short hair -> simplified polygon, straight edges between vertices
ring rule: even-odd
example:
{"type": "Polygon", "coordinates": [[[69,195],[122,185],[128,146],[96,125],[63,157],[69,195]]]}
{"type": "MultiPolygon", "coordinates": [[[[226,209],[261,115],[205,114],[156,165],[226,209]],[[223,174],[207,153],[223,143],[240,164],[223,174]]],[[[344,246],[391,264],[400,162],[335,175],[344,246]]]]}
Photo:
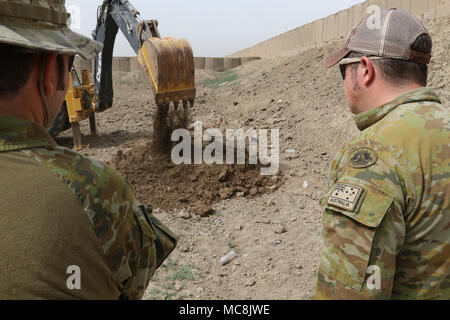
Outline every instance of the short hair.
{"type": "MultiPolygon", "coordinates": [[[[410,83],[416,83],[422,86],[427,86],[428,80],[428,65],[397,59],[391,59],[387,58],[382,60],[374,60],[373,62],[379,69],[384,79],[385,79],[394,85],[404,85],[410,83]]],[[[427,54],[432,54],[432,38],[427,34],[421,34],[416,40],[411,47],[412,50],[427,54]]],[[[362,57],[364,54],[353,52],[348,57],[362,57]]],[[[353,65],[352,68],[355,73],[358,65],[353,65]]]]}
{"type": "Polygon", "coordinates": [[[0,96],[12,96],[25,86],[29,79],[38,54],[37,52],[26,52],[21,48],[3,44],[0,44],[0,70],[2,70],[2,76],[0,76],[0,96]]]}
{"type": "MultiPolygon", "coordinates": [[[[37,59],[40,55],[39,52],[27,51],[22,48],[8,45],[0,44],[0,70],[2,70],[2,76],[0,76],[0,97],[10,97],[16,94],[25,86],[29,79],[34,65],[37,59]]],[[[58,90],[64,90],[64,72],[65,66],[63,57],[59,55],[57,57],[57,64],[59,73],[58,78],[58,90]]]]}

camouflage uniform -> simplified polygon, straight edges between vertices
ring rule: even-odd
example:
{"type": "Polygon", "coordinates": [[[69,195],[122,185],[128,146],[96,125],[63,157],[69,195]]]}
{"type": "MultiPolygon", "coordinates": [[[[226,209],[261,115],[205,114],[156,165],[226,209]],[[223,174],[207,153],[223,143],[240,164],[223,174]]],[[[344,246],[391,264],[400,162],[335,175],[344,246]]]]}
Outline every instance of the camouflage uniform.
{"type": "Polygon", "coordinates": [[[147,212],[148,208],[141,206],[135,198],[129,184],[113,169],[101,163],[84,157],[65,148],[58,147],[44,129],[37,124],[0,114],[0,190],[1,194],[0,209],[0,253],[2,264],[0,276],[0,299],[140,299],[156,269],[176,245],[177,237],[147,212]],[[68,277],[67,268],[72,265],[79,266],[81,271],[81,290],[70,290],[66,284],[68,277]]]}
{"type": "Polygon", "coordinates": [[[320,201],[324,208],[323,225],[324,247],[318,272],[318,279],[314,299],[450,299],[450,130],[448,109],[443,106],[433,89],[421,88],[406,93],[390,103],[356,116],[356,124],[362,132],[344,146],[332,162],[329,180],[329,193],[320,201]],[[378,273],[380,282],[376,283],[378,273]]]}

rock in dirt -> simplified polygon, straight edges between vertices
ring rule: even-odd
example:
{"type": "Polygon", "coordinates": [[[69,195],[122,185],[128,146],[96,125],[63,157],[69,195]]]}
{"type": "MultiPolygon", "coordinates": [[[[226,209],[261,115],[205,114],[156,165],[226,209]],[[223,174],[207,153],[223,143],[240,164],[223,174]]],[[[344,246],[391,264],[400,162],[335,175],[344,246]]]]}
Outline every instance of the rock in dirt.
{"type": "Polygon", "coordinates": [[[179,211],[177,215],[179,218],[186,219],[186,220],[191,218],[191,215],[187,209],[183,209],[179,211]]]}
{"type": "Polygon", "coordinates": [[[174,289],[177,291],[181,291],[184,287],[183,283],[179,282],[181,281],[176,281],[174,285],[174,289]]]}
{"type": "Polygon", "coordinates": [[[287,232],[287,228],[283,226],[278,226],[274,228],[274,232],[277,234],[283,234],[287,232]]]}
{"type": "Polygon", "coordinates": [[[206,217],[215,213],[215,211],[212,207],[211,205],[200,203],[196,202],[198,203],[194,204],[194,211],[198,216],[202,217],[206,217]]]}
{"type": "Polygon", "coordinates": [[[245,287],[251,287],[255,285],[256,284],[256,280],[252,279],[248,279],[245,283],[245,287]]]}
{"type": "Polygon", "coordinates": [[[219,193],[220,199],[223,200],[230,198],[230,197],[232,194],[231,190],[228,188],[224,188],[219,191],[219,193]]]}
{"type": "Polygon", "coordinates": [[[236,256],[236,252],[233,250],[231,251],[226,255],[221,258],[220,261],[222,265],[225,265],[232,261],[236,256]]]}
{"type": "Polygon", "coordinates": [[[221,171],[219,175],[219,181],[222,182],[227,180],[230,172],[228,168],[229,167],[224,167],[221,171]]]}

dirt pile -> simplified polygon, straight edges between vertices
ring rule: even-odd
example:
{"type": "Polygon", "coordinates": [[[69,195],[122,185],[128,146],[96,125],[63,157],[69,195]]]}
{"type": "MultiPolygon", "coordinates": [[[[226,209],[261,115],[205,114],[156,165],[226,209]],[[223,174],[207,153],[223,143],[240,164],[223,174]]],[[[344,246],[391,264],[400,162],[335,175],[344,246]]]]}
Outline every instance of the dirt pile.
{"type": "Polygon", "coordinates": [[[144,146],[140,145],[125,153],[119,151],[110,163],[133,185],[137,197],[141,202],[166,211],[188,207],[195,213],[201,216],[206,216],[214,213],[212,205],[221,200],[236,198],[249,198],[272,192],[280,187],[283,180],[281,176],[261,176],[261,165],[189,165],[185,164],[175,165],[169,156],[156,150],[151,142],[144,146]]]}
{"type": "MultiPolygon", "coordinates": [[[[249,191],[255,187],[273,187],[272,181],[246,186],[260,178],[259,170],[250,168],[243,173],[235,167],[228,172],[222,167],[172,166],[169,162],[152,158],[151,148],[145,146],[151,139],[156,106],[145,75],[116,73],[116,96],[114,108],[98,116],[99,137],[83,137],[89,146],[82,153],[105,162],[113,157],[112,164],[127,177],[135,190],[140,201],[156,208],[187,208],[199,202],[211,204],[216,213],[203,219],[195,215],[186,220],[176,212],[159,212],[156,216],[180,237],[179,245],[153,278],[145,299],[311,299],[322,245],[322,218],[323,210],[318,201],[326,192],[328,171],[331,160],[337,150],[357,132],[343,92],[342,79],[337,68],[326,70],[321,65],[323,57],[343,44],[337,43],[325,47],[310,50],[294,57],[256,61],[224,73],[196,70],[198,93],[192,118],[203,122],[205,128],[231,129],[242,128],[280,128],[280,167],[283,171],[283,184],[274,192],[253,196],[238,197],[237,181],[249,191]],[[224,267],[219,260],[232,249],[237,252],[236,258],[224,267]],[[219,191],[227,188],[236,190],[228,199],[215,203],[220,197],[219,191]],[[220,175],[229,175],[225,181],[220,181],[220,175]]],[[[430,87],[435,87],[445,106],[450,107],[450,62],[450,24],[448,19],[443,19],[437,23],[425,22],[434,40],[434,53],[430,70],[430,87]]],[[[73,147],[70,130],[64,139],[73,147]]],[[[82,122],[83,132],[88,132],[88,122],[82,122]]],[[[222,194],[228,196],[225,189],[222,194]]]]}

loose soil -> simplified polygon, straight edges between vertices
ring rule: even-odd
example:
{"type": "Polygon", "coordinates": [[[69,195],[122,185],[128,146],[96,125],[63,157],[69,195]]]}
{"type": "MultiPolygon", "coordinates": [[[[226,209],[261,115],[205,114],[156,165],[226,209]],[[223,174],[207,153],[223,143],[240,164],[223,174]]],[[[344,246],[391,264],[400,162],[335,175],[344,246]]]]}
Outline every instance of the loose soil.
{"type": "Polygon", "coordinates": [[[150,142],[146,145],[136,147],[126,154],[119,150],[111,163],[135,188],[136,196],[144,200],[155,208],[163,208],[167,210],[179,209],[189,207],[190,211],[202,216],[214,214],[212,205],[221,200],[243,197],[253,197],[273,191],[279,188],[282,183],[282,178],[277,175],[269,177],[261,175],[261,165],[252,165],[248,164],[238,165],[195,165],[187,164],[175,165],[172,161],[170,154],[161,153],[159,148],[155,148],[154,143],[150,142]]]}
{"type": "MultiPolygon", "coordinates": [[[[111,164],[129,179],[140,201],[153,207],[155,215],[181,237],[179,245],[154,276],[144,299],[311,299],[322,243],[321,227],[322,210],[317,201],[326,193],[328,169],[335,152],[349,139],[358,133],[344,96],[341,76],[337,69],[326,70],[320,64],[326,54],[342,45],[340,42],[309,50],[297,56],[256,61],[223,73],[200,70],[196,72],[198,92],[191,119],[202,121],[204,127],[221,129],[280,129],[280,144],[281,174],[274,187],[274,181],[261,179],[256,168],[232,167],[225,174],[222,166],[173,166],[166,159],[154,158],[148,145],[152,138],[152,130],[156,108],[151,90],[143,73],[115,73],[115,101],[113,109],[97,116],[99,137],[88,136],[89,122],[82,123],[83,139],[86,147],[81,153],[111,164]],[[236,258],[225,266],[220,263],[220,258],[233,249],[237,254],[236,258]],[[197,214],[196,204],[213,208],[204,218],[197,214]],[[238,187],[245,188],[244,197],[237,197],[238,187]],[[258,193],[250,197],[251,189],[256,187],[258,193]],[[227,177],[223,182],[220,178],[223,173],[227,177]]],[[[446,106],[450,107],[449,75],[450,37],[450,20],[446,18],[436,22],[425,22],[434,39],[434,53],[430,70],[429,86],[435,88],[446,106]]],[[[71,132],[66,132],[57,140],[61,144],[72,148],[71,132]]]]}

